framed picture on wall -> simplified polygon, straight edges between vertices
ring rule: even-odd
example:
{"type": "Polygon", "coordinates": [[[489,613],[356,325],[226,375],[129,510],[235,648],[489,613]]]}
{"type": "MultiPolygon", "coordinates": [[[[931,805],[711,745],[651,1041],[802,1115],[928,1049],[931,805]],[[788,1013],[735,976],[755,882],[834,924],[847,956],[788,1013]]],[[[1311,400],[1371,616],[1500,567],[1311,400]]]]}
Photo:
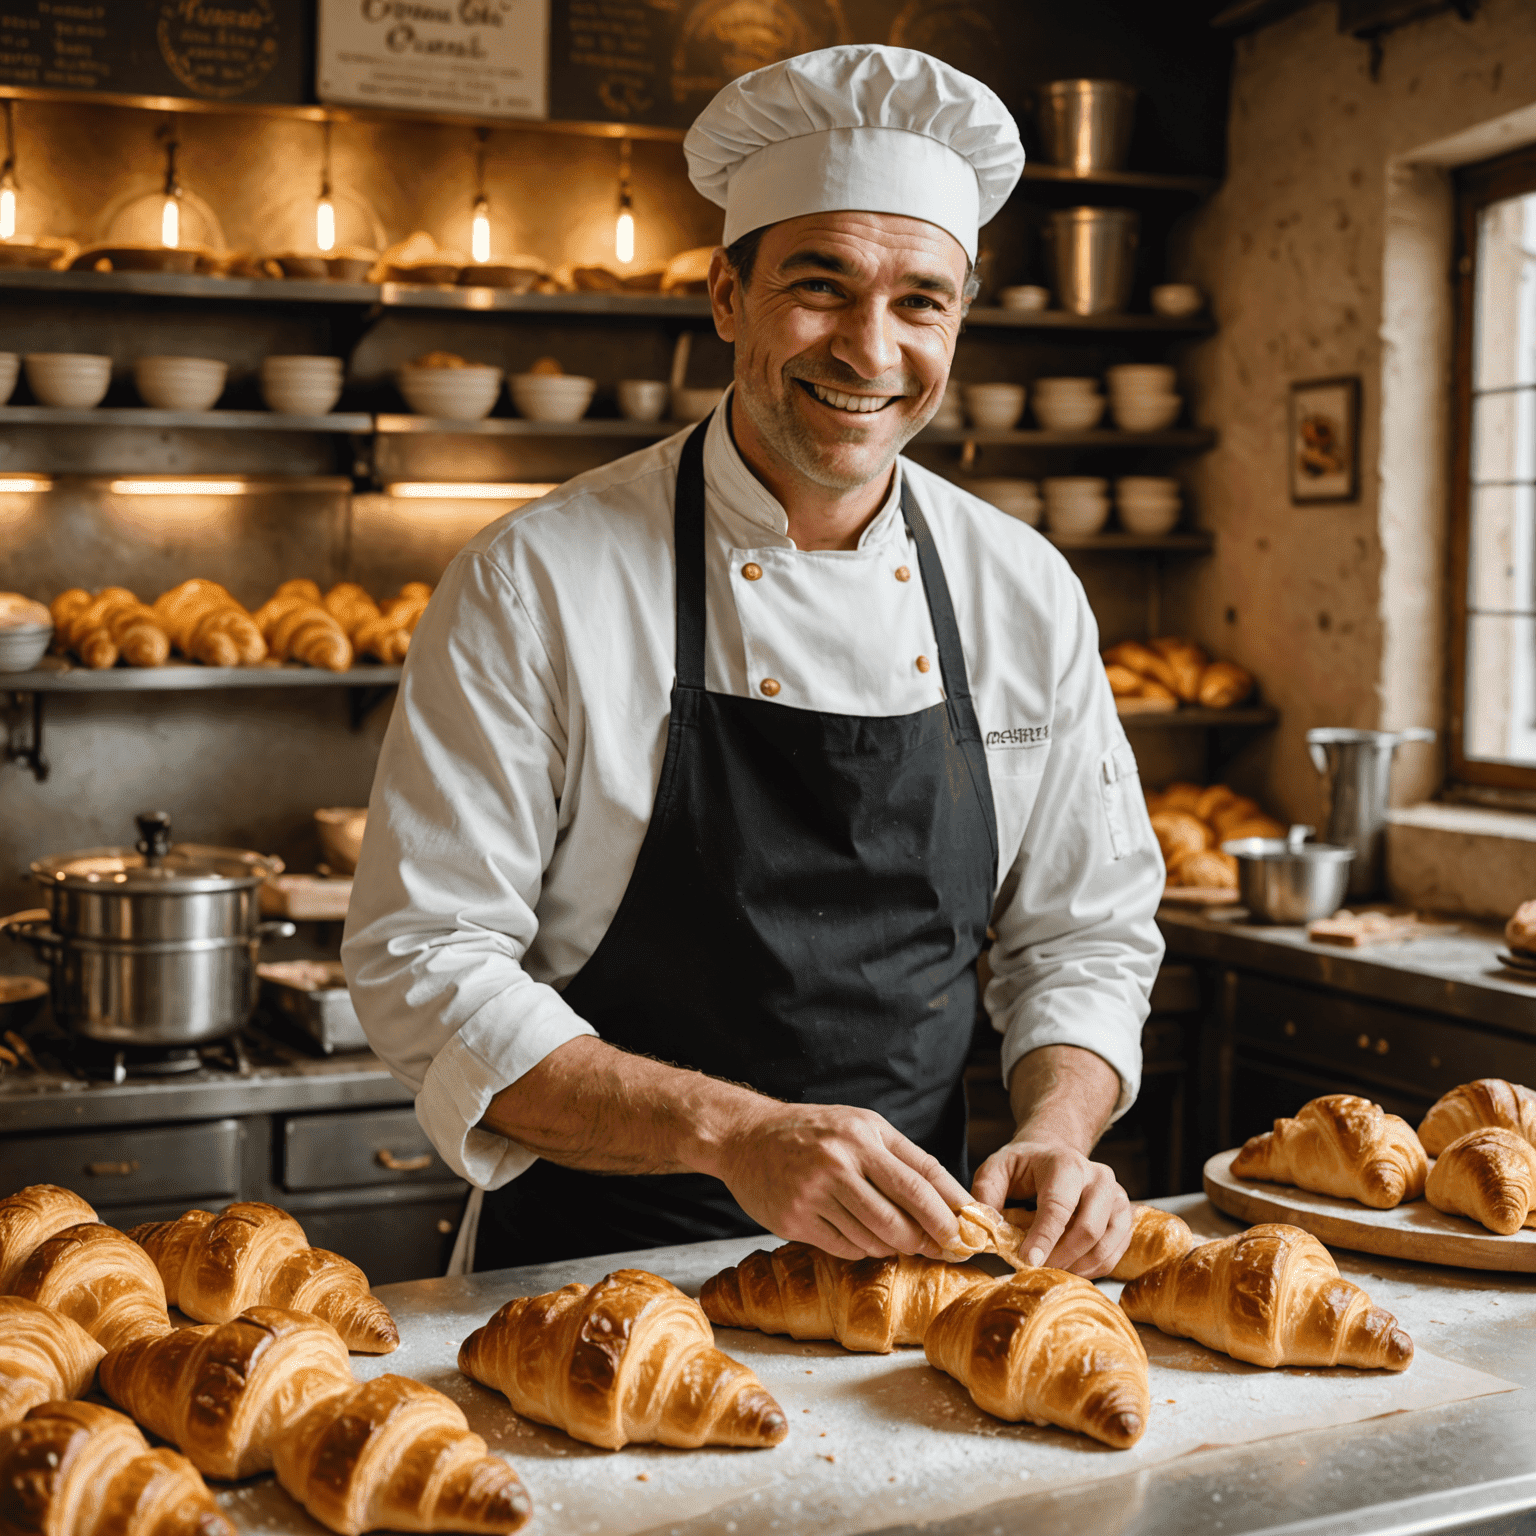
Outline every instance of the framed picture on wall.
{"type": "Polygon", "coordinates": [[[1295,504],[1354,502],[1358,498],[1360,377],[1356,376],[1293,382],[1290,393],[1289,441],[1291,503],[1295,504]]]}

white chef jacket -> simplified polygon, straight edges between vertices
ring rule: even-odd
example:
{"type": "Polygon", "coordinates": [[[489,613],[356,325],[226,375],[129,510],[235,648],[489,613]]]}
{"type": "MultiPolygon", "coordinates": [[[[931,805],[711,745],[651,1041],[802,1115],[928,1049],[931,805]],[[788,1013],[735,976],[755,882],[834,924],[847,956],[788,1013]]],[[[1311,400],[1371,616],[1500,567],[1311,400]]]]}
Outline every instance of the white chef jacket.
{"type": "MultiPolygon", "coordinates": [[[[352,998],[372,1046],[415,1097],[418,1119],[448,1165],[475,1185],[495,1189],[531,1166],[534,1154],[477,1126],[493,1097],[570,1038],[595,1032],[560,996],[604,936],[630,880],[659,783],[674,679],[674,485],[686,433],[593,471],[483,530],[456,555],[415,632],[378,766],[342,951],[352,998]]],[[[1140,1032],[1163,946],[1153,919],[1164,870],[1098,652],[1097,628],[1080,584],[1061,555],[1039,534],[916,464],[900,460],[938,548],[951,593],[991,779],[1000,847],[987,1011],[1001,1036],[1003,1077],[1033,1048],[1064,1043],[1097,1052],[1120,1076],[1119,1114],[1140,1087],[1140,1032]]],[[[782,707],[883,718],[921,711],[945,696],[916,550],[900,512],[899,481],[852,551],[801,551],[790,541],[785,511],[740,458],[720,409],[705,442],[707,689],[782,707]]]]}

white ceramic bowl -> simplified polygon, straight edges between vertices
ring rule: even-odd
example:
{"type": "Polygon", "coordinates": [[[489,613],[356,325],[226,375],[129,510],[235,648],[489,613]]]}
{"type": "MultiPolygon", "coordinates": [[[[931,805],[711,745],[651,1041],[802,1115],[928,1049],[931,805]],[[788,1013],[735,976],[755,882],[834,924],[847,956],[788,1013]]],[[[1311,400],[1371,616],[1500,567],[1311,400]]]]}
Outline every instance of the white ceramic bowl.
{"type": "Polygon", "coordinates": [[[261,375],[268,376],[319,378],[343,377],[345,363],[341,358],[323,355],[309,356],[274,356],[263,358],[260,367],[261,375]]]}
{"type": "Polygon", "coordinates": [[[1172,393],[1177,389],[1177,373],[1173,366],[1161,364],[1123,364],[1108,368],[1105,375],[1110,393],[1133,392],[1172,393]]]}
{"type": "Polygon", "coordinates": [[[521,374],[512,376],[509,381],[513,402],[520,415],[535,421],[554,423],[570,423],[583,418],[590,404],[596,387],[596,380],[580,376],[521,374]]]}
{"type": "Polygon", "coordinates": [[[640,379],[620,380],[617,386],[617,399],[621,414],[627,419],[642,422],[653,422],[660,419],[668,404],[669,386],[665,381],[640,379]]]}
{"type": "Polygon", "coordinates": [[[1001,477],[974,477],[960,482],[963,488],[1007,514],[1032,526],[1037,526],[1040,519],[1042,505],[1037,484],[1030,480],[1001,477]]]}
{"type": "Polygon", "coordinates": [[[27,354],[24,360],[28,383],[40,403],[47,407],[63,409],[88,409],[96,407],[104,397],[110,384],[112,361],[110,357],[79,354],[27,354]]]}
{"type": "Polygon", "coordinates": [[[1045,505],[1045,523],[1051,532],[1066,537],[1087,537],[1100,532],[1108,520],[1110,505],[1108,496],[1084,496],[1064,499],[1047,497],[1045,505]]]}
{"type": "Polygon", "coordinates": [[[980,429],[1004,431],[1012,429],[1023,415],[1026,401],[1026,390],[1024,385],[1004,383],[962,385],[962,394],[966,412],[972,425],[980,429]]]}
{"type": "Polygon", "coordinates": [[[1139,432],[1152,432],[1164,430],[1172,425],[1179,417],[1183,403],[1182,397],[1177,395],[1158,395],[1136,399],[1116,398],[1112,403],[1112,413],[1116,426],[1123,430],[1139,432]]]}
{"type": "Polygon", "coordinates": [[[0,353],[0,406],[8,402],[16,384],[20,369],[20,359],[17,354],[7,353],[0,353]]]}
{"type": "Polygon", "coordinates": [[[1205,306],[1204,296],[1199,288],[1192,284],[1174,283],[1153,286],[1150,296],[1152,309],[1155,313],[1172,317],[1186,317],[1199,313],[1205,306]]]}
{"type": "Polygon", "coordinates": [[[1048,394],[1034,397],[1033,406],[1035,417],[1044,429],[1059,431],[1084,431],[1096,427],[1102,419],[1106,405],[1105,398],[1099,395],[1078,396],[1048,394]]]}
{"type": "Polygon", "coordinates": [[[724,388],[680,387],[672,391],[672,417],[680,422],[695,422],[703,419],[719,404],[725,393],[724,388]]]}
{"type": "Polygon", "coordinates": [[[1031,385],[1032,392],[1037,399],[1042,395],[1079,397],[1096,396],[1099,391],[1099,379],[1092,377],[1070,376],[1039,377],[1031,385]]]}
{"type": "Polygon", "coordinates": [[[343,384],[341,379],[297,380],[271,379],[263,376],[260,381],[260,393],[269,410],[282,414],[305,416],[321,416],[331,413],[341,396],[343,384]]]}
{"type": "Polygon", "coordinates": [[[471,365],[460,368],[434,369],[405,365],[397,371],[397,384],[411,411],[419,415],[440,419],[469,421],[484,419],[493,408],[500,393],[502,370],[488,365],[471,365]]]}
{"type": "Polygon", "coordinates": [[[998,301],[1002,308],[1030,311],[1043,311],[1049,306],[1050,290],[1044,287],[1033,285],[1016,285],[1002,288],[998,294],[998,301]]]}
{"type": "Polygon", "coordinates": [[[1177,526],[1182,511],[1178,501],[1158,503],[1148,502],[1128,502],[1120,499],[1115,506],[1121,526],[1131,534],[1153,537],[1165,535],[1177,526]]]}
{"type": "Polygon", "coordinates": [[[1121,476],[1115,480],[1115,491],[1118,498],[1146,496],[1170,496],[1177,499],[1182,493],[1179,479],[1167,476],[1121,476]]]}
{"type": "Polygon", "coordinates": [[[213,406],[224,390],[228,368],[224,362],[210,359],[163,357],[138,358],[133,367],[136,389],[147,406],[157,409],[192,412],[205,411],[213,406]]]}
{"type": "Polygon", "coordinates": [[[960,429],[965,425],[960,399],[959,386],[949,386],[946,390],[934,415],[927,425],[937,428],[946,429],[960,429]]]}
{"type": "Polygon", "coordinates": [[[47,652],[54,631],[51,624],[0,626],[0,672],[24,672],[32,670],[47,652]]]}

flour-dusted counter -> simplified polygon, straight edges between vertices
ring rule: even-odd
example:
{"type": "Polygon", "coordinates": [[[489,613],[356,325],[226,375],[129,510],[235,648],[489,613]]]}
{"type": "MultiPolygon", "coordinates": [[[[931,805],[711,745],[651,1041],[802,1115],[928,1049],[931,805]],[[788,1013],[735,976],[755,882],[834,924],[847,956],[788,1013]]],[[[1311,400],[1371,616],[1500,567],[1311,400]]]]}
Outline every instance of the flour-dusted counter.
{"type": "MultiPolygon", "coordinates": [[[[1472,1529],[1488,1508],[1536,1508],[1536,1395],[1510,1387],[1536,1383],[1536,1282],[1338,1255],[1342,1269],[1397,1315],[1415,1339],[1419,1354],[1407,1373],[1259,1370],[1143,1329],[1152,1363],[1153,1420],[1140,1444],[1124,1453],[1062,1431],[1004,1424],[976,1411],[963,1390],[909,1349],[887,1357],[851,1355],[834,1346],[718,1329],[717,1344],[753,1368],[787,1413],[790,1436],[774,1450],[682,1452],[640,1445],[609,1454],[515,1417],[504,1399],[458,1374],[457,1344],[509,1297],[601,1277],[624,1262],[660,1272],[689,1290],[754,1246],[738,1240],[383,1288],[404,1340],[393,1356],[352,1358],[359,1378],[392,1371],[426,1380],[463,1406],[472,1426],[515,1464],[536,1505],[535,1536],[751,1536],[760,1532],[824,1536],[917,1528],[969,1536],[1161,1533],[1202,1536],[1281,1531],[1303,1520],[1320,1536],[1391,1529],[1472,1529]]],[[[219,1501],[246,1533],[321,1533],[270,1479],[223,1490],[219,1501]]],[[[1196,1196],[1166,1201],[1205,1236],[1238,1229],[1196,1196]]]]}

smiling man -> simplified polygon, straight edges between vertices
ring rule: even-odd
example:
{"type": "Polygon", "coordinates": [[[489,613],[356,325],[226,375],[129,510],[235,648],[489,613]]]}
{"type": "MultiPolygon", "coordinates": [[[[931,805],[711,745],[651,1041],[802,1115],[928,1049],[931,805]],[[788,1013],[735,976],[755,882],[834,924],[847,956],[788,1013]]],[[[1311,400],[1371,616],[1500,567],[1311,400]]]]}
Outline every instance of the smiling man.
{"type": "Polygon", "coordinates": [[[703,425],[588,475],[477,536],[455,560],[418,629],[381,758],[343,953],[360,1018],[446,1160],[483,1191],[478,1269],[768,1231],[846,1256],[941,1252],[968,1197],[962,1074],[978,1009],[977,959],[994,930],[985,1007],[998,1034],[1018,1131],[974,1176],[977,1199],[1038,1198],[1026,1249],[1032,1258],[1092,1276],[1109,1270],[1130,1238],[1128,1201],[1091,1147],[1138,1089],[1140,1030],[1162,946],[1152,919],[1163,874],[1080,584],[1035,532],[898,456],[942,399],[967,300],[978,230],[1012,191],[1024,162],[1013,120],[990,90],[927,55],[879,46],[809,53],[735,81],[706,109],[685,142],[694,184],[725,208],[725,237],[709,272],[714,324],[735,351],[735,387],[703,425]]]}

